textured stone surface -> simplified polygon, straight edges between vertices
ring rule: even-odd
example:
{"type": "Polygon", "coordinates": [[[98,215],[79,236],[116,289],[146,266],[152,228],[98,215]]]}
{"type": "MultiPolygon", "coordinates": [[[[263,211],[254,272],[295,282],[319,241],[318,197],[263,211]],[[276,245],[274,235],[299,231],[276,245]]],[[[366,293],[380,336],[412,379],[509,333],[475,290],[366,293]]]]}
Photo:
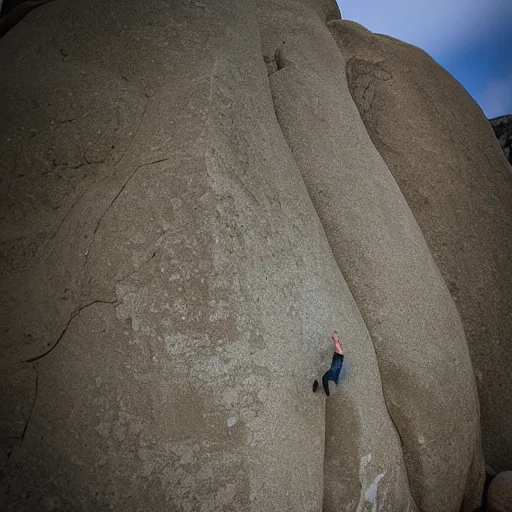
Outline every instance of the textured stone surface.
{"type": "MultiPolygon", "coordinates": [[[[269,78],[278,119],[300,169],[337,261],[363,314],[377,352],[387,406],[401,436],[411,489],[420,509],[429,511],[458,510],[464,495],[469,472],[480,471],[483,462],[478,458],[475,471],[472,462],[478,439],[478,410],[474,380],[466,342],[457,310],[410,210],[387,167],[373,146],[351,97],[346,80],[344,61],[332,37],[325,29],[323,21],[308,14],[307,2],[261,2],[263,47],[267,63],[275,55],[279,65],[269,78]]],[[[335,510],[336,495],[333,491],[330,507],[335,510]]],[[[331,498],[326,486],[326,499],[331,498]]]]}
{"type": "MultiPolygon", "coordinates": [[[[409,493],[401,446],[396,431],[389,420],[380,422],[378,418],[388,416],[382,404],[376,405],[375,400],[349,400],[352,390],[344,386],[343,393],[336,394],[327,404],[324,510],[328,511],[361,509],[378,500],[379,510],[412,510],[416,508],[409,493]],[[365,449],[354,450],[356,438],[351,434],[355,428],[351,413],[355,408],[358,420],[357,430],[363,435],[365,449]]],[[[292,75],[293,82],[303,83],[308,76],[321,70],[328,78],[340,74],[339,62],[330,60],[332,52],[339,58],[339,54],[325,25],[325,21],[329,20],[328,11],[315,16],[315,2],[305,1],[259,2],[259,13],[264,57],[269,72],[270,85],[278,119],[299,167],[303,164],[296,152],[296,147],[289,137],[289,132],[296,124],[306,122],[303,126],[306,133],[319,128],[314,119],[299,120],[294,117],[295,110],[304,108],[301,96],[302,91],[300,87],[283,92],[295,104],[283,106],[278,87],[281,80],[289,76],[289,58],[295,53],[304,54],[306,73],[292,75]],[[282,115],[283,109],[292,114],[288,119],[282,115]],[[319,49],[311,52],[314,47],[319,49]]],[[[359,375],[364,364],[363,359],[355,361],[351,358],[353,375],[359,375]]],[[[364,379],[352,385],[364,386],[370,382],[364,379]]],[[[332,247],[332,239],[327,228],[327,235],[332,247]]],[[[303,140],[309,150],[309,141],[303,140]]],[[[325,87],[332,85],[330,79],[325,87]]],[[[322,220],[322,212],[318,211],[322,220]]]]}
{"type": "Polygon", "coordinates": [[[6,368],[0,368],[0,481],[4,476],[7,470],[10,456],[21,448],[32,413],[38,388],[38,376],[34,365],[28,364],[12,365],[6,368]]]}
{"type": "Polygon", "coordinates": [[[487,498],[487,502],[488,512],[508,512],[512,511],[512,471],[507,471],[497,474],[496,476],[492,481],[489,487],[487,498]]]}
{"type": "Polygon", "coordinates": [[[512,164],[512,115],[505,115],[490,120],[490,122],[502,148],[505,156],[508,161],[512,164]]]}
{"type": "Polygon", "coordinates": [[[348,63],[348,78],[352,94],[370,135],[408,201],[455,300],[462,319],[477,380],[480,400],[484,455],[487,463],[498,471],[512,468],[512,353],[510,341],[512,326],[510,299],[512,292],[512,175],[488,120],[470,96],[450,75],[419,49],[388,37],[375,35],[357,24],[339,21],[331,25],[348,63]]]}
{"type": "Polygon", "coordinates": [[[172,1],[58,0],[30,14],[0,41],[2,123],[0,127],[0,383],[5,391],[0,402],[2,480],[0,484],[0,509],[10,511],[56,510],[299,511],[417,511],[408,483],[424,510],[455,510],[462,498],[473,458],[478,465],[475,397],[458,318],[411,213],[363,128],[344,80],[344,63],[325,24],[338,16],[335,2],[172,1]],[[327,401],[310,387],[330,362],[332,329],[342,340],[351,374],[327,401]],[[300,135],[312,155],[310,176],[305,170],[308,161],[298,143],[300,135]],[[330,196],[323,200],[315,178],[330,196]],[[301,120],[306,98],[309,115],[301,120]],[[337,206],[330,218],[326,206],[337,206]]]}
{"type": "Polygon", "coordinates": [[[55,2],[11,30],[0,43],[2,113],[1,137],[2,367],[9,371],[32,363],[38,376],[37,396],[20,391],[31,412],[21,414],[14,433],[24,441],[10,456],[0,495],[1,510],[281,510],[321,510],[323,498],[325,399],[311,393],[311,383],[328,365],[331,348],[328,334],[337,327],[354,374],[326,413],[335,444],[340,437],[347,448],[333,476],[349,475],[355,501],[343,501],[348,511],[378,500],[378,468],[392,466],[382,483],[406,496],[399,441],[386,410],[373,343],[339,269],[276,118],[262,55],[256,13],[249,2],[153,2],[146,4],[111,1],[55,2]]]}

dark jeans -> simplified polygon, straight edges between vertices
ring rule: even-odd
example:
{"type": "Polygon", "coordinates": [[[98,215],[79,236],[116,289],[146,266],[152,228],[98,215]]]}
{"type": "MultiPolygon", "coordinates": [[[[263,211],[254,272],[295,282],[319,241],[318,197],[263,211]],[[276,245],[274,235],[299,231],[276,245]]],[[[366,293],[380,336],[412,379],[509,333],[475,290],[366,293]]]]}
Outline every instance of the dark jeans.
{"type": "Polygon", "coordinates": [[[340,373],[343,363],[344,356],[336,352],[333,355],[331,366],[329,370],[323,375],[322,380],[323,387],[326,395],[330,396],[328,381],[330,380],[334,381],[337,386],[340,373]]]}

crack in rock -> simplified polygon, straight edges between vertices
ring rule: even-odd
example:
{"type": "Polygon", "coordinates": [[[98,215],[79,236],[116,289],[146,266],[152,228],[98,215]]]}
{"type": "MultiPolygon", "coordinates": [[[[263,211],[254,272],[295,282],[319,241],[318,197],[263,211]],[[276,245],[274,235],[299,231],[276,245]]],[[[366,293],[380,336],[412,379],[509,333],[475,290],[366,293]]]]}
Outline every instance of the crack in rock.
{"type": "Polygon", "coordinates": [[[27,362],[25,363],[34,362],[41,359],[51,353],[59,344],[62,339],[65,335],[71,323],[82,311],[91,306],[97,304],[109,304],[116,305],[118,302],[118,300],[108,301],[98,300],[94,300],[79,308],[79,309],[72,313],[70,318],[66,324],[63,330],[53,345],[47,350],[43,353],[37,356],[28,359],[23,362],[27,362]]]}
{"type": "Polygon", "coordinates": [[[32,365],[36,375],[35,384],[35,389],[34,396],[29,416],[27,419],[20,437],[19,439],[20,443],[20,447],[22,446],[24,441],[27,430],[34,411],[37,399],[39,386],[39,378],[38,371],[36,365],[32,365]]]}
{"type": "Polygon", "coordinates": [[[86,252],[86,257],[84,261],[84,274],[87,270],[88,265],[90,252],[94,244],[96,235],[104,218],[119,197],[125,189],[128,184],[131,180],[141,168],[167,161],[170,158],[163,158],[148,163],[142,164],[136,167],[130,174],[114,197],[101,216],[98,221],[96,225],[92,235],[91,242],[86,252]]]}

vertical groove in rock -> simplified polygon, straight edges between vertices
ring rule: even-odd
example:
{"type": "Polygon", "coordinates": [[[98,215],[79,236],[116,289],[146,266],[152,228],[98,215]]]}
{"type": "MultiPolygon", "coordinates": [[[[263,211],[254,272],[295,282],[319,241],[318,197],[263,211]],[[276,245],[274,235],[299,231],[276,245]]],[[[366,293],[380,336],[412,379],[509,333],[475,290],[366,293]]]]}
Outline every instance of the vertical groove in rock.
{"type": "MultiPolygon", "coordinates": [[[[267,19],[265,48],[268,56],[282,40],[279,57],[288,63],[284,68],[270,75],[272,92],[281,127],[291,148],[338,262],[367,324],[378,358],[387,405],[401,436],[409,480],[413,495],[420,508],[429,511],[456,510],[462,500],[477,435],[475,397],[471,391],[473,379],[464,335],[456,309],[411,212],[395,181],[373,145],[348,90],[342,57],[331,35],[323,22],[305,14],[309,2],[275,1],[272,6],[262,1],[262,12],[271,11],[267,19]],[[437,417],[430,414],[433,407],[442,409],[437,417]],[[457,367],[457,378],[453,379],[453,366],[457,367]],[[452,437],[456,430],[459,434],[455,444],[452,437]],[[445,469],[438,472],[439,463],[445,469]],[[457,479],[446,477],[459,474],[457,479]]],[[[401,484],[407,487],[405,474],[401,484]]]]}
{"type": "MultiPolygon", "coordinates": [[[[386,420],[380,420],[382,430],[386,431],[389,453],[383,457],[394,461],[393,466],[397,468],[397,472],[391,476],[385,469],[382,473],[374,472],[378,467],[385,468],[385,463],[380,459],[383,455],[378,448],[380,433],[373,432],[369,434],[371,430],[356,441],[350,431],[350,423],[346,418],[342,419],[338,416],[338,423],[345,426],[335,432],[329,432],[326,424],[326,444],[330,441],[328,450],[331,461],[335,460],[332,451],[337,449],[329,437],[337,436],[338,444],[344,436],[350,436],[358,447],[355,453],[364,454],[360,462],[357,458],[354,474],[354,484],[363,486],[362,492],[354,499],[354,506],[366,496],[372,495],[365,493],[375,480],[376,490],[379,485],[387,486],[388,493],[391,497],[387,506],[391,510],[416,510],[415,505],[410,496],[408,490],[407,475],[403,467],[403,460],[400,448],[400,433],[387,408],[386,401],[381,398],[383,407],[386,420]],[[361,461],[367,456],[372,461],[372,454],[375,458],[369,466],[361,461]],[[383,475],[387,476],[379,484],[383,475]],[[372,437],[371,442],[366,436],[372,437]],[[394,442],[395,437],[397,441],[396,446],[394,442]]],[[[302,12],[303,4],[309,4],[305,2],[282,2],[274,3],[270,9],[267,2],[260,2],[261,6],[262,29],[264,44],[264,59],[267,64],[276,61],[275,65],[269,72],[270,89],[277,119],[297,166],[303,171],[301,163],[296,157],[297,145],[294,141],[290,142],[291,118],[290,111],[286,108],[288,104],[283,95],[283,90],[278,87],[276,92],[276,81],[280,83],[289,79],[291,75],[299,77],[302,71],[307,72],[308,65],[314,62],[305,54],[306,65],[299,63],[300,59],[295,57],[295,52],[301,53],[301,49],[294,45],[289,39],[290,34],[289,30],[291,15],[282,19],[286,22],[279,23],[280,9],[284,12],[286,4],[294,4],[294,11],[300,19],[311,21],[314,16],[308,18],[305,14],[307,7],[302,12]],[[267,18],[267,8],[270,13],[267,18]]],[[[326,468],[324,492],[324,511],[334,510],[339,500],[343,499],[345,503],[352,503],[350,496],[354,488],[341,490],[343,486],[340,482],[350,471],[351,465],[348,456],[345,460],[344,476],[338,473],[339,467],[326,464],[326,468]]],[[[326,406],[326,417],[332,412],[339,414],[349,410],[349,402],[341,402],[334,398],[329,398],[330,402],[326,406]]],[[[360,409],[355,416],[364,415],[361,419],[362,425],[367,427],[374,421],[365,409],[356,403],[355,410],[360,409]]],[[[316,208],[320,223],[330,243],[331,238],[324,222],[324,215],[316,208]]],[[[303,172],[302,176],[309,194],[315,207],[319,204],[311,193],[312,189],[303,172]]],[[[365,326],[372,356],[375,357],[374,345],[367,327],[365,326]]],[[[296,28],[297,32],[304,31],[306,38],[312,35],[309,28],[296,28]]],[[[347,289],[360,316],[360,309],[350,290],[350,283],[347,289]]],[[[297,101],[297,92],[290,89],[289,94],[297,101]]],[[[377,377],[381,397],[383,391],[381,379],[377,377]]],[[[328,39],[332,41],[332,36],[324,25],[325,33],[328,39]]],[[[344,274],[340,265],[336,262],[343,280],[344,274]]],[[[315,62],[311,69],[317,68],[323,65],[315,62]]],[[[341,450],[346,455],[355,449],[341,450]]],[[[378,364],[375,358],[375,366],[379,375],[378,364]]],[[[339,393],[346,393],[347,389],[341,389],[339,393]]],[[[307,139],[303,139],[301,143],[308,144],[307,139]]],[[[375,498],[377,501],[379,493],[375,492],[375,498]]],[[[360,320],[365,324],[363,315],[360,320]]],[[[321,43],[318,47],[321,54],[321,43]]],[[[335,251],[331,242],[331,250],[335,251]]],[[[296,108],[308,108],[308,106],[299,107],[296,108]]],[[[300,120],[294,121],[300,125],[300,120]]],[[[316,128],[309,126],[312,131],[316,128]]],[[[370,356],[367,361],[372,361],[370,356]]]]}

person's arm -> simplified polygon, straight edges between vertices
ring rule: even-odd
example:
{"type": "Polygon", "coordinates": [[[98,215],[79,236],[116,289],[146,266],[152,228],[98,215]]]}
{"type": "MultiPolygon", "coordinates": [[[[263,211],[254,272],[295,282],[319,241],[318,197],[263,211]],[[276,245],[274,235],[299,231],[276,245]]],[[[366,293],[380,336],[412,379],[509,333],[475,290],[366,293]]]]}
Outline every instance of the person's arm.
{"type": "Polygon", "coordinates": [[[332,337],[333,340],[336,346],[336,352],[342,355],[343,355],[343,350],[339,339],[336,331],[334,331],[332,337]]]}

